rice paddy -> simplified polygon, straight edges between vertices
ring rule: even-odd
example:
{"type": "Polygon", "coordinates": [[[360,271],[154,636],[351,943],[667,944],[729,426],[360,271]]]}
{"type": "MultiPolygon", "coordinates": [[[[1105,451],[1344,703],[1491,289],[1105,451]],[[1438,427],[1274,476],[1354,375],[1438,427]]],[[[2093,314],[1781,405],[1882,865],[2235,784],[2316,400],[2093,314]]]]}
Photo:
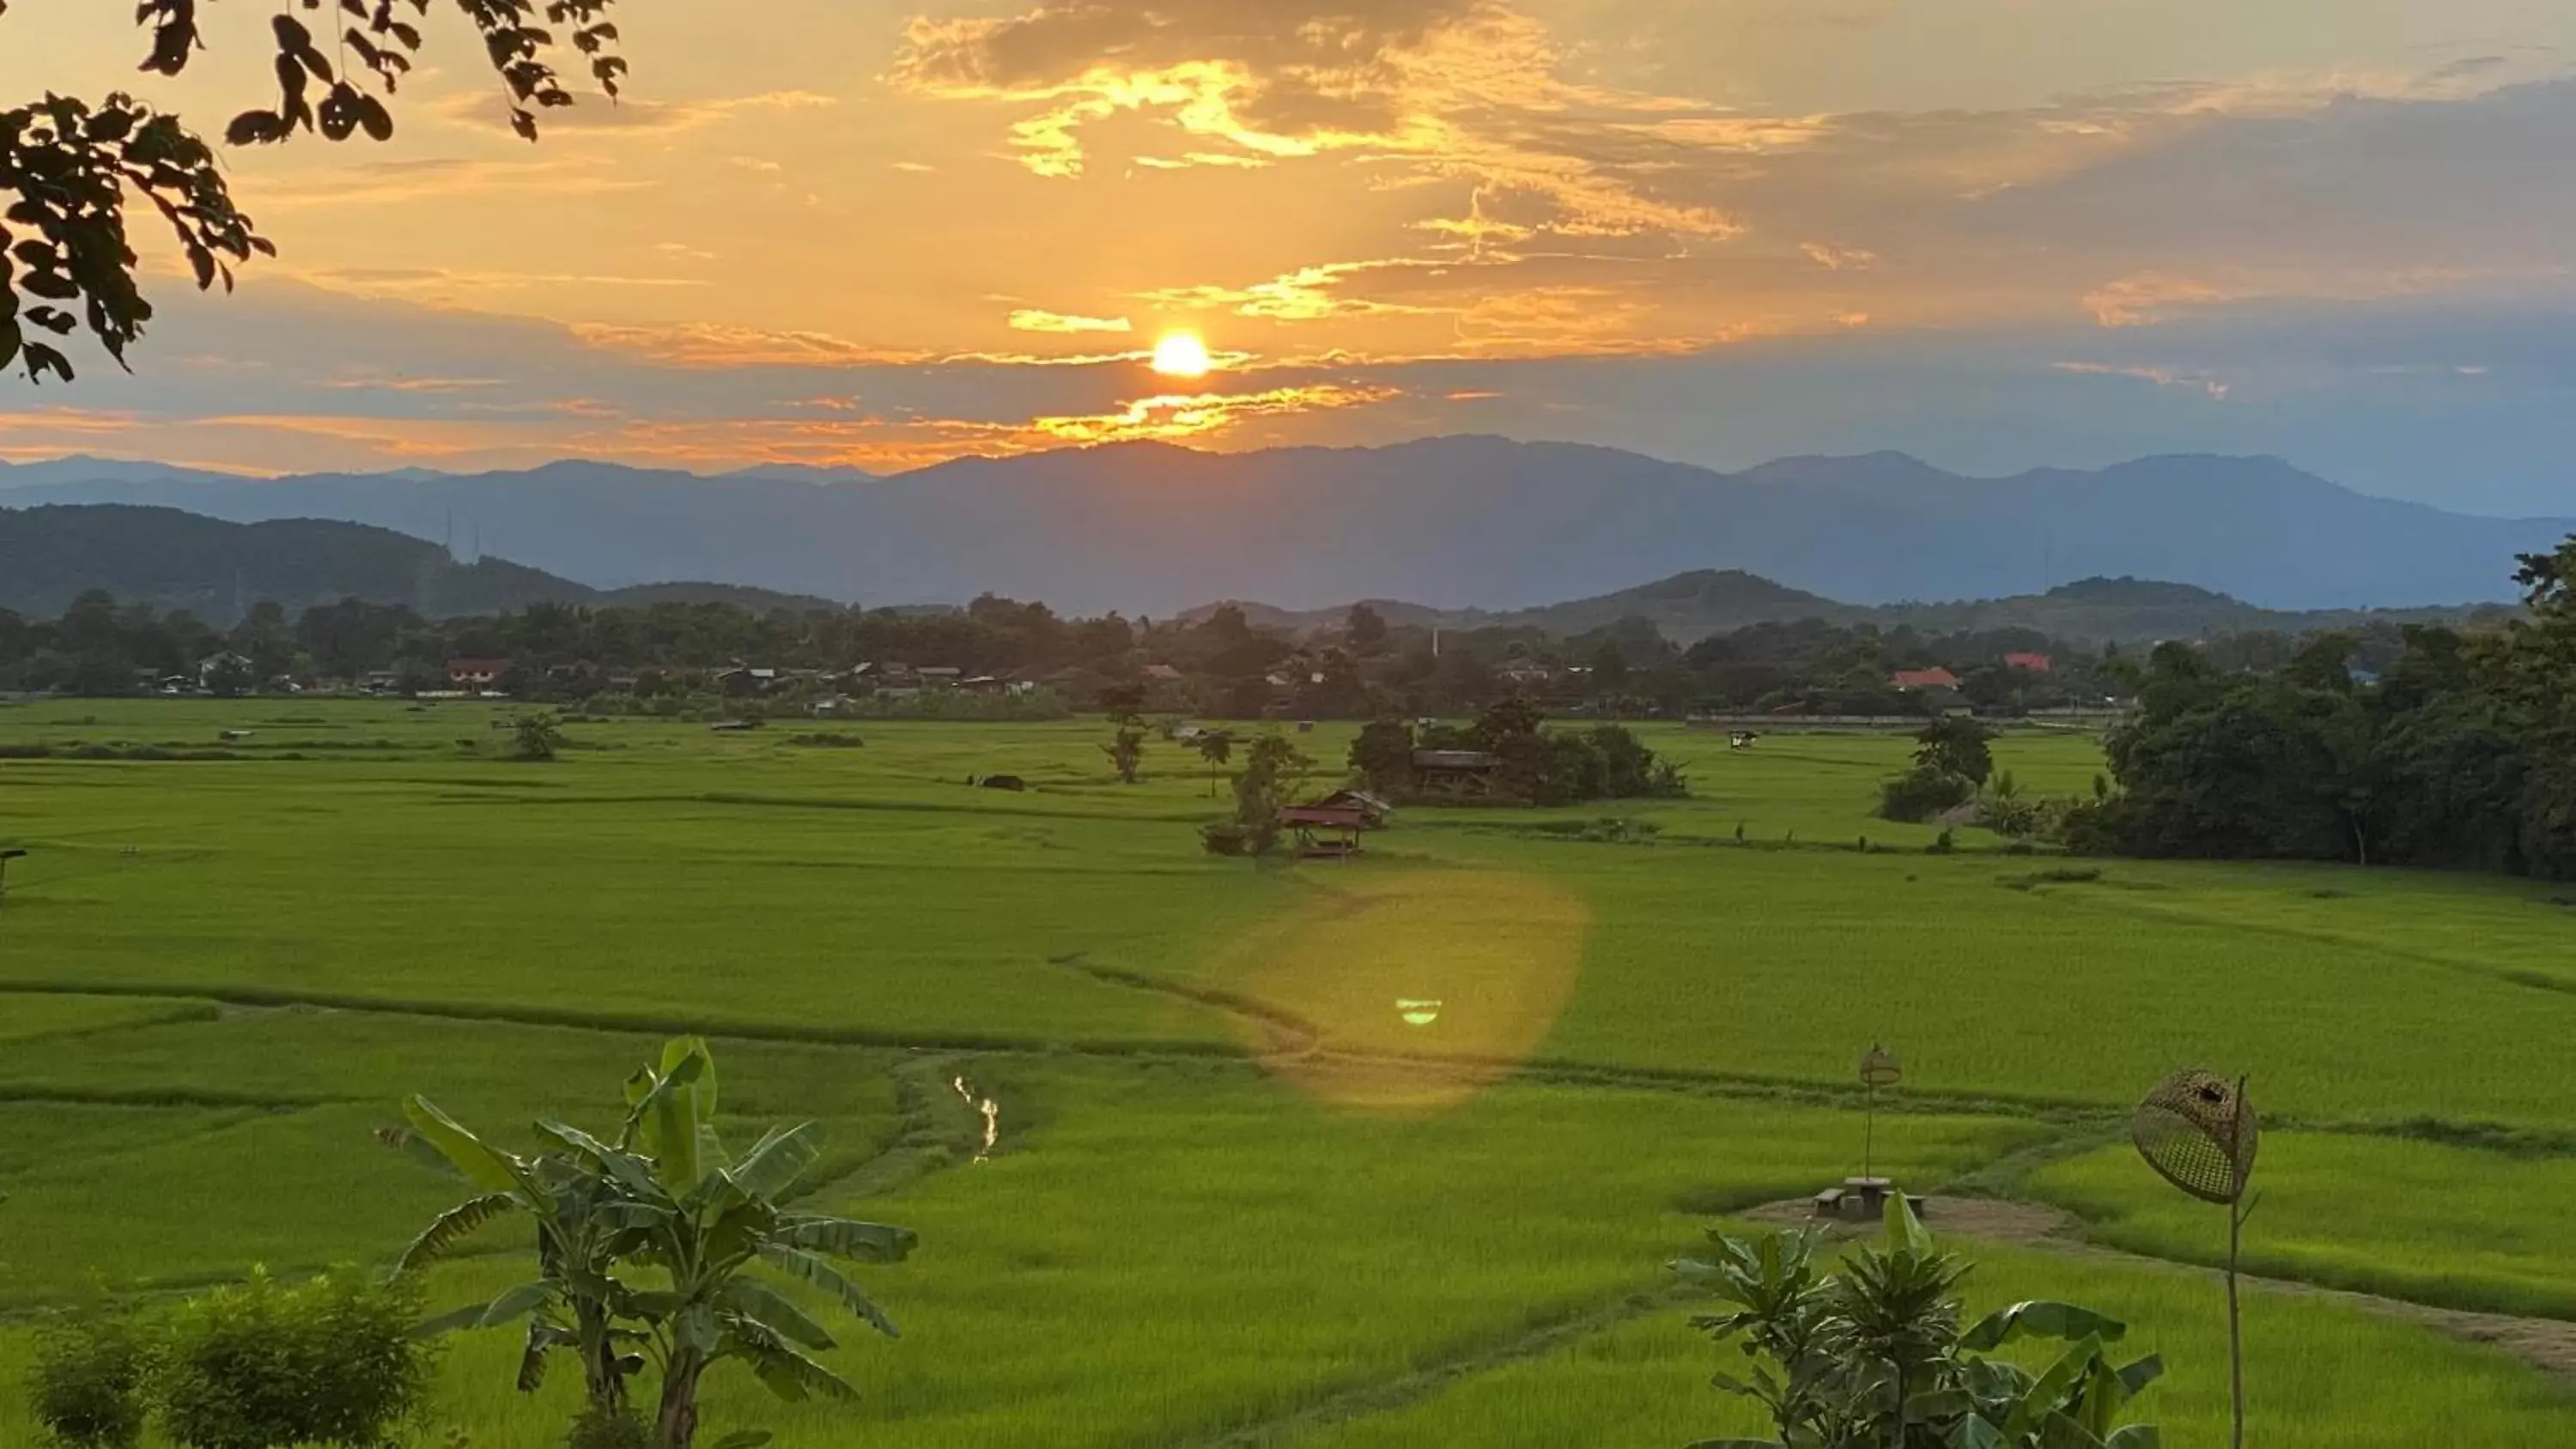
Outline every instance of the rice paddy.
{"type": "MultiPolygon", "coordinates": [[[[906,1337],[849,1344],[835,1359],[864,1389],[856,1406],[774,1406],[745,1378],[716,1386],[708,1428],[772,1427],[781,1445],[1663,1445],[1759,1428],[1705,1382],[1716,1363],[1662,1266],[1723,1217],[1856,1172],[1863,1129],[1851,1066],[1874,1041],[1902,1055],[1907,1079],[1876,1125],[1878,1158],[1915,1190],[1997,1193],[2067,1208],[2107,1256],[1972,1242],[1981,1296],[2065,1296],[2125,1315],[2175,1369],[2147,1403],[2178,1446],[2220,1442],[2224,1370],[2211,1212],[2163,1189],[2117,1138],[2124,1106],[2163,1071],[2194,1063],[2251,1074],[2268,1133],[2248,1261],[2264,1275],[2443,1307],[2576,1320],[2576,1259],[2557,1208],[2576,1176],[2576,1101],[2559,1044],[2576,1037],[2576,909],[2564,891],[2493,879],[2314,867],[2061,861],[1870,819],[1877,784],[1908,752],[1898,737],[1774,734],[1749,753],[1674,727],[1648,733],[1692,775],[1694,799],[1564,811],[1408,810],[1356,863],[1261,866],[1203,856],[1192,827],[1217,812],[1196,753],[1157,741],[1137,787],[1114,781],[1097,723],[852,725],[862,749],[663,722],[575,723],[556,763],[504,762],[486,704],[158,701],[0,706],[0,847],[15,847],[0,936],[0,1443],[25,1442],[23,1319],[64,1304],[391,1257],[454,1190],[374,1143],[409,1091],[504,1135],[543,1114],[596,1124],[663,1033],[712,1034],[740,1128],[810,1116],[828,1129],[818,1202],[921,1230],[918,1256],[868,1279],[906,1337]],[[1655,827],[1603,844],[1576,828],[1607,813],[1655,827]],[[991,1149],[956,1080],[996,1105],[991,1149]],[[997,771],[1024,777],[1026,793],[967,787],[997,771]]],[[[2526,1359],[2344,1300],[2275,1290],[2252,1300],[2257,1432],[2271,1445],[2576,1444],[2576,1394],[2526,1359]]],[[[567,1404],[510,1390],[515,1343],[469,1334],[450,1344],[419,1443],[527,1449],[559,1443],[567,1404]]],[[[2089,791],[2099,751],[2089,738],[2031,733],[1997,743],[2027,791],[2089,791]]],[[[513,1282],[516,1240],[497,1233],[437,1282],[442,1301],[513,1282]]],[[[1295,737],[1336,775],[1345,729],[1295,737]]]]}

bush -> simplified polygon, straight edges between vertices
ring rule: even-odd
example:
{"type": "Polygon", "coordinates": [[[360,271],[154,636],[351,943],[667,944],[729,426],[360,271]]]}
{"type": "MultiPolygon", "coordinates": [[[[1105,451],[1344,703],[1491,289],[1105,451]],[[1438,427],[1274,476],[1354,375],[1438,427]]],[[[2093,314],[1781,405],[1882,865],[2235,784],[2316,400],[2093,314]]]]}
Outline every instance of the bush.
{"type": "Polygon", "coordinates": [[[1904,823],[1923,823],[1972,799],[1976,788],[1969,779],[1928,766],[1921,766],[1884,784],[1879,815],[1886,820],[1904,823]]]}
{"type": "Polygon", "coordinates": [[[429,1379],[429,1345],[411,1332],[419,1312],[418,1288],[408,1282],[382,1283],[336,1275],[293,1288],[279,1287],[262,1272],[245,1285],[187,1302],[173,1317],[159,1395],[167,1436],[189,1449],[274,1449],[306,1443],[372,1449],[386,1442],[392,1427],[415,1408],[429,1379]]]}
{"type": "Polygon", "coordinates": [[[541,713],[519,716],[510,725],[513,737],[510,758],[530,762],[545,762],[554,760],[566,741],[557,718],[550,713],[541,713]]]}
{"type": "Polygon", "coordinates": [[[128,1449],[139,1441],[145,1419],[144,1376],[146,1357],[130,1323],[105,1318],[51,1323],[38,1330],[28,1388],[31,1410],[57,1443],[75,1449],[128,1449]]]}
{"type": "Polygon", "coordinates": [[[584,1410],[575,1420],[566,1439],[566,1449],[652,1449],[653,1440],[652,1430],[638,1414],[628,1410],[607,1409],[594,1405],[584,1410]]]}
{"type": "Polygon", "coordinates": [[[1227,857],[1238,857],[1250,853],[1253,832],[1245,826],[1231,821],[1204,824],[1200,831],[1203,847],[1208,854],[1227,857]]]}

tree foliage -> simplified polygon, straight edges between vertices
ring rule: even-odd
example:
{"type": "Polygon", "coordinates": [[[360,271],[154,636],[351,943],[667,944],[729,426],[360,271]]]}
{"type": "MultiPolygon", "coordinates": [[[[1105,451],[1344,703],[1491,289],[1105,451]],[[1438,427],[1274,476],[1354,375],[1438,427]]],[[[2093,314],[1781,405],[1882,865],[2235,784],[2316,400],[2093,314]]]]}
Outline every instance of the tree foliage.
{"type": "Polygon", "coordinates": [[[1374,791],[1398,798],[1420,797],[1414,759],[1416,750],[1465,751],[1489,755],[1497,759],[1496,791],[1509,798],[1537,805],[1560,805],[1603,799],[1686,797],[1687,779],[1622,725],[1600,724],[1583,729],[1549,729],[1540,707],[1516,695],[1491,704],[1467,727],[1433,725],[1420,728],[1399,720],[1378,720],[1364,727],[1352,745],[1348,758],[1354,774],[1374,791]]]}
{"type": "MultiPolygon", "coordinates": [[[[176,117],[115,92],[94,104],[53,94],[0,115],[0,308],[0,369],[17,364],[32,382],[75,375],[69,358],[50,341],[85,327],[119,365],[154,313],[135,282],[139,263],[128,232],[129,208],[144,202],[170,227],[200,289],[233,285],[233,266],[275,249],[234,202],[213,151],[176,117]]],[[[287,9],[268,17],[279,93],[272,108],[245,110],[230,121],[224,137],[232,145],[279,143],[305,131],[336,142],[360,135],[381,142],[393,134],[390,101],[421,50],[429,0],[301,0],[305,14],[324,18],[322,35],[287,9]]],[[[536,140],[538,111],[572,104],[554,64],[565,45],[578,54],[597,86],[613,100],[626,70],[610,0],[457,0],[499,82],[512,129],[536,140]]],[[[150,36],[143,71],[178,76],[204,47],[199,0],[140,0],[133,15],[150,36]]]]}
{"type": "Polygon", "coordinates": [[[2406,628],[2400,652],[2372,679],[2357,678],[2348,662],[2355,641],[2342,634],[2315,635],[2269,674],[2226,673],[2190,647],[2168,644],[2151,654],[2141,680],[2139,712],[2109,736],[2108,753],[2119,791],[2073,810],[2064,826],[2068,843],[2082,849],[2151,856],[2280,857],[2472,867],[2562,880],[2576,875],[2576,537],[2552,553],[2522,557],[2525,614],[2500,630],[2469,635],[2429,625],[2406,628]]]}
{"type": "Polygon", "coordinates": [[[1915,762],[1918,768],[1959,777],[1976,786],[1983,787],[1993,770],[1991,747],[1993,731],[1970,716],[1947,716],[1930,721],[1916,736],[1915,762]]]}
{"type": "Polygon", "coordinates": [[[1109,758],[1120,782],[1130,785],[1137,784],[1146,735],[1144,727],[1131,715],[1122,714],[1112,719],[1112,739],[1100,748],[1109,758]]]}

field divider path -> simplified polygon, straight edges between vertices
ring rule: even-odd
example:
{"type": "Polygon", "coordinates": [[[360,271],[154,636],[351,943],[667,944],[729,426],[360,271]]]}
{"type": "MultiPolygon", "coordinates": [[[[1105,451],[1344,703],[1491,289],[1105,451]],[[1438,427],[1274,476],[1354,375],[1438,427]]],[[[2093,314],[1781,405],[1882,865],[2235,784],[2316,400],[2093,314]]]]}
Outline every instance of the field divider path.
{"type": "Polygon", "coordinates": [[[1650,1288],[1637,1286],[1609,1299],[1549,1321],[1484,1348],[1461,1353],[1396,1376],[1331,1392],[1302,1407],[1210,1436],[1176,1441],[1177,1449],[1249,1449],[1274,1444],[1303,1433],[1407,1407],[1479,1375],[1569,1348],[1655,1312],[1680,1309],[1693,1295],[1686,1285],[1667,1283],[1650,1288]]]}
{"type": "MultiPolygon", "coordinates": [[[[2456,1338],[2506,1350],[2566,1386],[2576,1387],[2576,1321],[2443,1307],[2385,1295],[2331,1287],[2296,1278],[2241,1273],[2241,1282],[2267,1291],[2325,1301],[2436,1330],[2456,1338]]],[[[2223,1269],[2206,1264],[2119,1249],[2085,1239],[2083,1220],[2051,1206],[2003,1198],[1935,1196],[1926,1201],[1923,1220],[1932,1231],[2103,1263],[2219,1278],[2223,1269]]],[[[1763,1206],[1740,1216],[1769,1227],[1800,1227],[1813,1223],[1811,1203],[1795,1199],[1763,1206]]],[[[1873,1228],[1838,1226],[1828,1230],[1836,1237],[1863,1236],[1873,1228]]]]}
{"type": "MultiPolygon", "coordinates": [[[[628,1036],[701,1035],[720,1040],[1040,1058],[1262,1064],[1305,1061],[1320,1066],[1410,1073],[1433,1078],[1469,1075],[1491,1085],[1501,1070],[1511,1080],[1565,1087],[1680,1092],[1722,1097],[1858,1107],[1862,1090],[1817,1080],[1693,1069],[1618,1065],[1545,1057],[1506,1060],[1468,1055],[1372,1053],[1337,1050],[1307,1038],[1318,1029],[1286,1009],[1223,990],[1190,988],[1129,969],[1058,959],[1108,985],[1154,993],[1232,1014],[1285,1045],[1279,1050],[1163,1038],[1066,1041],[958,1032],[910,1032],[642,1013],[569,1010],[520,1004],[439,1001],[239,985],[0,980],[0,994],[113,996],[207,1002],[236,1008],[329,1010],[360,1014],[586,1031],[628,1036]]],[[[1944,1116],[2000,1114],[2070,1122],[2100,1117],[2109,1104],[2046,1095],[1917,1090],[1878,1102],[1879,1112],[1944,1116]]],[[[2421,1123],[2389,1129],[2386,1135],[2423,1136],[2421,1123]]],[[[2338,1129],[2368,1134],[2368,1124],[2338,1129]]]]}
{"type": "Polygon", "coordinates": [[[2506,966],[2392,943],[2383,938],[2208,913],[2200,909],[2119,898],[2124,887],[2078,882],[2032,885],[2028,893],[2081,910],[2159,923],[2178,923],[2370,954],[2416,966],[2496,980],[2522,988],[2576,996],[2576,976],[2559,977],[2525,967],[2506,966]]]}

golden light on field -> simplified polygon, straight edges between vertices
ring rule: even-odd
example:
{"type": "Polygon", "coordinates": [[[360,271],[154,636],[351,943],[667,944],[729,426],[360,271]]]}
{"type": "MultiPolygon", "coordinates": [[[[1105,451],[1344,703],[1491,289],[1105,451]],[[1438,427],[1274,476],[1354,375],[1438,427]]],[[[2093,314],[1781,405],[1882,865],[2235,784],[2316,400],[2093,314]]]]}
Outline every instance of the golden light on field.
{"type": "Polygon", "coordinates": [[[1184,378],[1201,378],[1213,369],[1213,360],[1203,340],[1191,333],[1173,333],[1160,338],[1153,351],[1151,365],[1154,371],[1162,375],[1184,378]]]}
{"type": "Polygon", "coordinates": [[[1510,1075],[1547,1040],[1578,982],[1593,920],[1581,898],[1544,879],[1499,871],[1432,871],[1332,882],[1258,922],[1219,948],[1201,966],[1200,985],[1275,1005],[1280,1019],[1238,1019],[1242,1038],[1275,1076],[1335,1106],[1406,1115],[1436,1112],[1461,1104],[1510,1075]]]}

